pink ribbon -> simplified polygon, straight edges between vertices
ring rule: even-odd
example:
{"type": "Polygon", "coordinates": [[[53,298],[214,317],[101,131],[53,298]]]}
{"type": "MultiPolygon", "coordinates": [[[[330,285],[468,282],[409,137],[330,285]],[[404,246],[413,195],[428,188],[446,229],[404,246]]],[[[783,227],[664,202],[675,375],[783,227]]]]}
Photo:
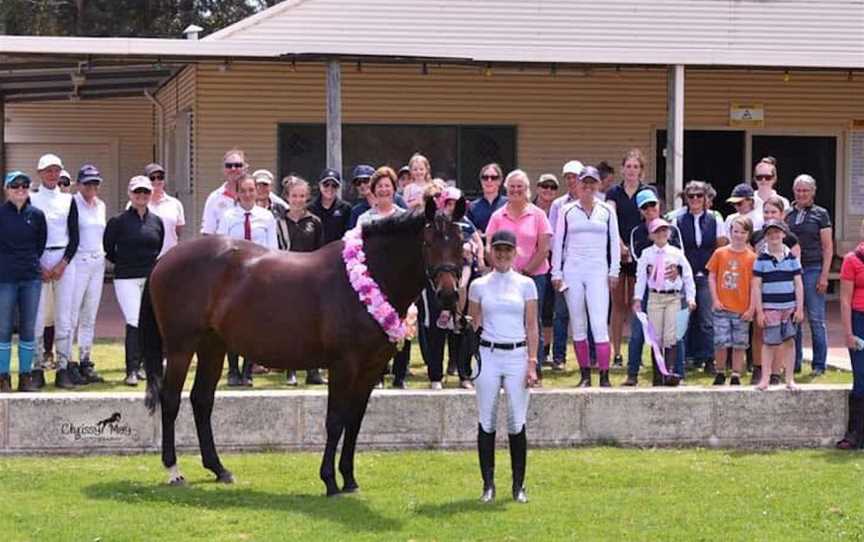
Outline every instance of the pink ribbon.
{"type": "Polygon", "coordinates": [[[641,323],[645,340],[649,345],[653,351],[658,369],[663,376],[667,376],[670,374],[666,366],[662,350],[654,328],[650,321],[649,321],[645,312],[639,312],[635,314],[640,323],[641,323]]]}

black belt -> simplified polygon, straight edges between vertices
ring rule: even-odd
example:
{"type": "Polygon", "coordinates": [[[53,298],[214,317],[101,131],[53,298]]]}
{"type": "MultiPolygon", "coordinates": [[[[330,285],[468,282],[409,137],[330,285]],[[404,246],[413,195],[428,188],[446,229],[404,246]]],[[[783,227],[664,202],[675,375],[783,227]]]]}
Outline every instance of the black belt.
{"type": "Polygon", "coordinates": [[[496,349],[505,350],[512,350],[526,346],[526,341],[523,341],[515,343],[496,343],[481,339],[479,342],[480,346],[490,348],[494,350],[496,349]]]}
{"type": "Polygon", "coordinates": [[[60,246],[58,247],[46,247],[45,250],[52,250],[50,251],[58,250],[62,250],[66,249],[66,246],[60,246]]]}
{"type": "Polygon", "coordinates": [[[663,294],[679,294],[681,290],[662,290],[650,289],[651,294],[652,293],[663,294]]]}

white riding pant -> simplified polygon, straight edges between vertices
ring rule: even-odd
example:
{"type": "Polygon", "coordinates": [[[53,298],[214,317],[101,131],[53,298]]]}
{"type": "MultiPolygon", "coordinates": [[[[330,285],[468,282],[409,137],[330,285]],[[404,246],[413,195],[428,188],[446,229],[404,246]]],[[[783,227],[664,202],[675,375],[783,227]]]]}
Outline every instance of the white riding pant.
{"type": "Polygon", "coordinates": [[[610,297],[608,281],[608,272],[605,265],[600,269],[569,269],[565,267],[562,278],[568,289],[564,292],[570,319],[571,332],[574,341],[587,340],[587,329],[589,317],[594,341],[599,344],[609,342],[608,327],[608,320],[610,297]]]}
{"type": "Polygon", "coordinates": [[[502,385],[507,395],[508,418],[507,425],[509,434],[519,433],[525,425],[529,400],[529,390],[526,383],[528,367],[528,357],[527,348],[523,347],[512,350],[493,349],[486,347],[480,347],[482,366],[479,376],[474,381],[480,424],[486,433],[496,432],[498,404],[502,385]]]}
{"type": "Polygon", "coordinates": [[[77,338],[80,360],[89,360],[95,334],[95,326],[97,314],[101,299],[104,279],[105,265],[105,256],[100,252],[80,252],[72,259],[75,267],[76,281],[73,298],[73,305],[72,320],[73,330],[77,329],[77,338]]]}
{"type": "MultiPolygon", "coordinates": [[[[57,355],[57,361],[60,368],[65,368],[71,356],[72,342],[72,312],[73,298],[76,278],[74,265],[68,265],[59,280],[48,283],[43,282],[39,307],[37,311],[35,326],[36,354],[36,367],[41,367],[44,356],[44,329],[48,320],[50,305],[53,301],[53,321],[55,329],[55,347],[57,355]]],[[[49,250],[45,249],[40,259],[40,263],[43,268],[50,269],[57,265],[62,259],[65,249],[49,250]]]]}
{"type": "Polygon", "coordinates": [[[114,284],[115,293],[122,312],[127,325],[138,328],[140,307],[146,278],[141,276],[141,278],[115,279],[114,284]]]}

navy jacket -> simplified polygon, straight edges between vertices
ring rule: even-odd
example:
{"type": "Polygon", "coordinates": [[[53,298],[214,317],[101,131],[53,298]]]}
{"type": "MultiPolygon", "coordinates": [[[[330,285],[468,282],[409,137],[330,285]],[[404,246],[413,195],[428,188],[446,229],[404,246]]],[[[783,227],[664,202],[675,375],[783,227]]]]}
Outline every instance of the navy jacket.
{"type": "Polygon", "coordinates": [[[700,215],[698,226],[701,230],[701,246],[696,245],[694,216],[689,211],[678,218],[677,223],[682,239],[683,249],[694,274],[708,275],[706,265],[715,251],[717,238],[716,233],[717,226],[715,216],[710,212],[704,212],[700,215]]]}
{"type": "Polygon", "coordinates": [[[12,202],[8,201],[0,206],[0,282],[16,282],[41,278],[41,266],[39,260],[46,246],[47,232],[47,226],[44,213],[39,209],[31,205],[29,199],[19,211],[12,202]]]}

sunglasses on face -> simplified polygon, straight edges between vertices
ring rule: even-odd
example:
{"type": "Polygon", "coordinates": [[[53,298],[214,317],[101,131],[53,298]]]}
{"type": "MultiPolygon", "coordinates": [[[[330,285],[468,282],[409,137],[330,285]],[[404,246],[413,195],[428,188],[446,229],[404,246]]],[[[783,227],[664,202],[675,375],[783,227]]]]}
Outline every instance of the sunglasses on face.
{"type": "Polygon", "coordinates": [[[352,181],[352,185],[354,186],[358,186],[360,185],[369,183],[372,179],[368,177],[363,177],[365,178],[357,178],[352,181]]]}
{"type": "Polygon", "coordinates": [[[322,183],[322,186],[326,188],[338,188],[338,183],[331,181],[326,181],[322,183]]]}
{"type": "Polygon", "coordinates": [[[481,180],[499,180],[500,176],[496,174],[492,175],[481,175],[481,180]]]}
{"type": "Polygon", "coordinates": [[[655,202],[651,202],[644,204],[641,208],[642,210],[646,210],[650,208],[653,208],[657,206],[657,203],[655,202]]]}
{"type": "Polygon", "coordinates": [[[545,189],[550,189],[550,190],[558,188],[555,185],[551,184],[540,184],[539,183],[538,188],[545,189]]]}
{"type": "Polygon", "coordinates": [[[66,179],[62,179],[58,181],[58,185],[62,186],[63,187],[68,187],[71,185],[71,181],[66,179]]]}
{"type": "Polygon", "coordinates": [[[225,162],[224,165],[225,169],[241,169],[246,166],[245,165],[244,163],[240,162],[225,162]]]}
{"type": "Polygon", "coordinates": [[[29,189],[30,187],[30,183],[22,182],[13,182],[8,185],[9,190],[10,189],[29,189]]]}
{"type": "Polygon", "coordinates": [[[138,188],[134,190],[133,189],[133,194],[139,195],[142,194],[148,194],[148,195],[152,192],[146,188],[138,188]]]}
{"type": "Polygon", "coordinates": [[[688,199],[701,199],[705,197],[705,193],[691,193],[687,195],[688,199]]]}
{"type": "Polygon", "coordinates": [[[154,174],[149,177],[151,181],[163,181],[165,178],[164,174],[159,173],[155,174],[154,174]]]}
{"type": "Polygon", "coordinates": [[[755,178],[758,181],[766,181],[771,180],[775,177],[772,175],[756,175],[755,178]]]}

